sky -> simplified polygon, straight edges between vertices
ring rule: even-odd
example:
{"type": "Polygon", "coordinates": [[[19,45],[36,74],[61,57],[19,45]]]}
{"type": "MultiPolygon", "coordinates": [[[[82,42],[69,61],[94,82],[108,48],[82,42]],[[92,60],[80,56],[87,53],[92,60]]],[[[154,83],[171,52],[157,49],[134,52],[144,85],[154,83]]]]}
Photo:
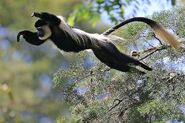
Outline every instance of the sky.
{"type": "MultiPolygon", "coordinates": [[[[138,0],[138,3],[137,4],[134,0],[129,6],[126,6],[124,10],[125,11],[124,16],[126,19],[129,18],[133,17],[133,16],[137,17],[140,16],[144,17],[145,16],[149,16],[153,14],[155,12],[159,12],[163,10],[168,10],[172,8],[172,7],[171,3],[166,1],[167,0],[150,0],[151,4],[147,4],[147,1],[143,0],[139,0],[141,1],[138,0]],[[135,6],[138,6],[139,8],[135,14],[133,14],[133,12],[135,8],[135,6]],[[147,7],[147,11],[146,9],[147,7]]],[[[108,18],[108,14],[107,16],[106,12],[103,12],[101,16],[102,21],[107,23],[112,24],[108,18]]]]}

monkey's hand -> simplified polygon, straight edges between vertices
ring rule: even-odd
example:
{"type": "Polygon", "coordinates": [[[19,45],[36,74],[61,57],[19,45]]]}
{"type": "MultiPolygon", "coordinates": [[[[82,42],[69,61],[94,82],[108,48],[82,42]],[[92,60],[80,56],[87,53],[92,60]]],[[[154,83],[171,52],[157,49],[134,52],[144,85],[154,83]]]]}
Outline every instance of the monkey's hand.
{"type": "Polygon", "coordinates": [[[34,17],[40,18],[41,19],[45,21],[49,24],[53,24],[58,25],[60,24],[60,19],[56,16],[53,14],[46,12],[37,13],[39,12],[33,12],[31,16],[34,17]]]}
{"type": "Polygon", "coordinates": [[[31,32],[27,30],[22,30],[24,31],[20,31],[17,36],[17,42],[21,41],[20,40],[20,38],[22,35],[24,39],[29,43],[33,45],[39,45],[45,42],[45,40],[40,40],[38,37],[38,33],[36,32],[31,32]]]}

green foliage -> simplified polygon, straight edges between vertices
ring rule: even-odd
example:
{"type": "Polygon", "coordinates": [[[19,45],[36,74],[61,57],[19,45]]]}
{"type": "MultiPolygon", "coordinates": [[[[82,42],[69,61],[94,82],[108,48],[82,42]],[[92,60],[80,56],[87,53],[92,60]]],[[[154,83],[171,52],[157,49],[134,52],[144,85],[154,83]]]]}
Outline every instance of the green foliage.
{"type": "MultiPolygon", "coordinates": [[[[95,65],[87,69],[83,68],[84,61],[82,60],[78,63],[71,65],[70,69],[60,69],[54,76],[54,80],[56,87],[66,94],[65,99],[68,103],[72,104],[71,109],[71,116],[78,119],[79,122],[109,122],[113,123],[119,122],[136,123],[140,122],[145,123],[149,122],[156,123],[165,122],[172,119],[175,119],[184,121],[184,115],[180,107],[185,105],[185,99],[184,92],[185,86],[184,82],[185,78],[184,69],[179,66],[184,64],[184,48],[177,51],[169,47],[167,47],[147,57],[144,61],[150,65],[154,70],[143,76],[132,73],[122,73],[118,71],[109,69],[92,56],[92,58],[95,62],[95,65]],[[66,87],[69,80],[72,80],[71,84],[66,87]],[[79,91],[86,90],[82,93],[79,91]]],[[[121,35],[126,39],[123,44],[128,46],[127,52],[134,50],[134,51],[146,49],[153,47],[160,47],[160,43],[154,39],[152,31],[148,26],[140,23],[132,23],[115,33],[121,35]]],[[[160,13],[156,13],[153,15],[153,19],[163,24],[166,28],[171,29],[178,34],[179,38],[183,38],[185,36],[183,32],[184,30],[178,25],[184,25],[184,23],[181,19],[184,15],[184,8],[179,8],[172,11],[164,11],[160,13]]],[[[146,55],[144,52],[139,58],[140,58],[146,55]]],[[[82,55],[81,59],[84,59],[86,55],[82,55]]],[[[103,1],[97,1],[101,3],[103,1]]]]}
{"type": "Polygon", "coordinates": [[[66,16],[74,10],[70,7],[72,6],[74,7],[81,1],[79,0],[73,0],[69,2],[70,1],[64,0],[61,1],[55,0],[50,1],[46,0],[23,0],[19,1],[9,0],[1,0],[0,3],[0,23],[1,25],[10,27],[22,29],[27,28],[33,28],[33,23],[34,25],[35,18],[31,19],[31,13],[36,11],[38,12],[43,11],[47,11],[55,13],[61,15],[66,16]]]}
{"type": "Polygon", "coordinates": [[[90,1],[84,1],[76,7],[75,11],[71,14],[68,20],[68,22],[72,25],[74,25],[74,22],[82,20],[90,20],[91,24],[92,22],[94,26],[95,25],[99,19],[102,12],[106,12],[108,15],[111,22],[118,23],[119,19],[117,17],[121,18],[121,19],[123,18],[124,10],[124,6],[125,4],[120,1],[122,0],[113,0],[115,1],[107,0],[92,0],[90,1]]]}
{"type": "Polygon", "coordinates": [[[69,118],[63,117],[61,117],[56,120],[56,123],[81,123],[81,120],[78,118],[74,116],[73,116],[69,118]]]}
{"type": "Polygon", "coordinates": [[[90,21],[92,25],[95,25],[100,18],[100,14],[97,13],[94,9],[94,4],[88,3],[85,2],[84,4],[80,4],[77,6],[76,7],[74,11],[72,12],[74,13],[71,13],[68,19],[68,21],[69,25],[74,26],[75,22],[78,22],[82,20],[90,21]]]}
{"type": "Polygon", "coordinates": [[[53,50],[51,45],[46,43],[45,45],[38,47],[34,47],[30,45],[23,40],[19,43],[16,42],[16,38],[17,32],[23,29],[32,29],[35,27],[33,25],[36,19],[30,16],[32,12],[39,11],[49,11],[57,14],[66,16],[73,11],[72,7],[75,7],[79,2],[78,0],[74,0],[70,1],[64,0],[61,1],[57,0],[47,1],[49,0],[23,0],[19,1],[9,0],[1,0],[0,3],[0,60],[1,58],[0,67],[0,75],[1,73],[0,82],[0,123],[34,123],[39,122],[44,118],[48,118],[48,122],[55,120],[59,113],[66,117],[65,112],[69,106],[58,101],[60,96],[56,96],[56,91],[51,88],[52,84],[51,80],[53,73],[64,58],[61,54],[59,55],[53,50]]]}
{"type": "MultiPolygon", "coordinates": [[[[145,77],[134,74],[125,74],[115,70],[111,70],[97,60],[90,52],[80,53],[76,55],[67,56],[59,55],[55,52],[46,44],[38,48],[29,45],[23,41],[19,44],[15,43],[16,38],[14,33],[9,30],[14,30],[27,29],[33,29],[35,18],[31,19],[30,14],[35,11],[49,11],[67,17],[71,25],[77,24],[80,28],[93,31],[89,25],[95,24],[100,18],[101,13],[106,12],[112,22],[116,23],[123,18],[125,4],[120,2],[120,0],[92,0],[88,1],[74,0],[51,0],[22,0],[18,1],[12,0],[0,0],[0,25],[9,29],[2,32],[0,36],[0,60],[0,76],[0,122],[20,123],[24,122],[29,123],[39,122],[38,117],[43,116],[55,120],[58,115],[57,123],[104,122],[112,122],[127,121],[131,123],[142,121],[144,123],[150,119],[154,122],[164,122],[170,119],[177,119],[185,121],[184,116],[178,106],[184,105],[185,101],[184,92],[184,73],[176,69],[170,69],[173,64],[167,65],[164,63],[163,56],[169,61],[176,61],[175,64],[179,64],[183,63],[181,59],[184,57],[184,51],[175,52],[174,50],[169,49],[158,52],[145,61],[155,68],[155,72],[149,73],[145,77]],[[54,87],[57,92],[52,89],[48,88],[47,80],[63,61],[67,61],[70,67],[65,68],[60,68],[53,77],[54,87]],[[89,58],[94,60],[94,65],[85,68],[85,60],[88,56],[93,56],[89,58]],[[146,85],[139,89],[135,82],[142,79],[146,85]],[[176,76],[171,80],[171,74],[176,76]],[[110,109],[120,102],[115,108],[110,109]],[[88,20],[91,23],[84,22],[88,20]],[[45,80],[43,76],[47,76],[45,80]],[[66,60],[66,57],[71,60],[66,60]]],[[[143,24],[130,24],[123,29],[116,32],[127,40],[119,45],[121,49],[129,51],[135,41],[140,44],[138,49],[149,48],[145,40],[153,40],[153,32],[143,24]],[[144,40],[146,45],[142,45],[144,40]]],[[[175,11],[165,11],[159,14],[154,14],[153,18],[167,27],[173,30],[180,38],[184,37],[185,33],[183,28],[185,24],[184,21],[184,7],[175,11]]],[[[98,27],[98,31],[106,27],[102,24],[98,27]]],[[[125,3],[129,4],[134,0],[126,0],[125,3]]]]}
{"type": "MultiPolygon", "coordinates": [[[[84,20],[91,20],[89,21],[95,25],[95,24],[99,18],[99,17],[102,13],[106,13],[110,21],[115,24],[123,20],[124,20],[125,9],[129,9],[129,11],[132,11],[130,16],[128,17],[136,15],[138,11],[140,11],[144,13],[146,13],[147,10],[142,8],[141,6],[147,6],[144,8],[148,8],[153,1],[151,0],[142,0],[144,1],[136,0],[93,0],[85,1],[81,0],[81,3],[76,7],[74,11],[70,16],[68,20],[68,22],[72,25],[74,25],[74,22],[76,22],[84,20]],[[130,7],[128,6],[134,6],[132,7],[128,8],[130,7]]],[[[175,0],[168,1],[166,2],[172,4],[170,5],[174,5],[176,4],[175,0]]],[[[160,4],[160,2],[162,1],[158,0],[155,2],[160,4]]]]}

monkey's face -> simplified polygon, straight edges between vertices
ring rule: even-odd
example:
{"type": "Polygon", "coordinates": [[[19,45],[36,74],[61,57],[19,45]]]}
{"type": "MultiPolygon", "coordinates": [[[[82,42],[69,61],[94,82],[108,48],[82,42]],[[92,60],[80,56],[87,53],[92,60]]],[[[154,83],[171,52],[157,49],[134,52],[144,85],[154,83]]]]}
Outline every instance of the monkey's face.
{"type": "Polygon", "coordinates": [[[38,37],[40,40],[45,40],[49,39],[49,38],[51,35],[52,34],[50,29],[48,25],[43,25],[45,26],[37,27],[37,31],[38,37]]]}
{"type": "Polygon", "coordinates": [[[39,39],[41,40],[45,40],[49,39],[49,38],[52,34],[51,30],[48,24],[42,20],[38,20],[37,22],[36,20],[35,26],[37,30],[37,34],[39,39]]]}

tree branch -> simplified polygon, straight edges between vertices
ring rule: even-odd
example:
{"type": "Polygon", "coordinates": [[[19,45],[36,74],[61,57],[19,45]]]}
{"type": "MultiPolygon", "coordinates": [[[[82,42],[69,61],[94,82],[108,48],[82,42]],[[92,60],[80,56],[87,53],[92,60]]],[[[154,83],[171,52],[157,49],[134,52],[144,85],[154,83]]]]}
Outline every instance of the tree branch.
{"type": "MultiPolygon", "coordinates": [[[[129,94],[129,93],[126,94],[130,97],[132,97],[134,94],[139,93],[142,91],[142,87],[143,89],[146,85],[146,81],[144,81],[142,86],[138,87],[135,91],[129,94]]],[[[117,107],[120,103],[124,101],[125,98],[121,98],[123,99],[115,99],[113,102],[113,104],[111,108],[108,110],[110,111],[117,107]],[[117,100],[118,102],[114,105],[114,104],[117,100]]],[[[136,104],[140,103],[140,101],[138,102],[139,101],[135,102],[129,105],[126,109],[128,109],[128,108],[136,103],[138,103],[136,104]]],[[[142,101],[141,100],[141,102],[142,102],[142,101]]]]}
{"type": "Polygon", "coordinates": [[[110,111],[119,105],[124,99],[125,98],[121,99],[116,99],[113,101],[113,106],[108,110],[110,111]],[[117,100],[119,102],[117,103],[114,105],[114,104],[117,100]]]}
{"type": "Polygon", "coordinates": [[[133,51],[131,55],[134,56],[141,56],[139,55],[147,52],[151,52],[150,53],[143,57],[139,59],[140,61],[143,60],[151,55],[156,52],[161,50],[166,49],[171,46],[163,45],[162,45],[158,47],[154,47],[146,49],[142,51],[138,51],[137,53],[137,51],[133,51]]]}

